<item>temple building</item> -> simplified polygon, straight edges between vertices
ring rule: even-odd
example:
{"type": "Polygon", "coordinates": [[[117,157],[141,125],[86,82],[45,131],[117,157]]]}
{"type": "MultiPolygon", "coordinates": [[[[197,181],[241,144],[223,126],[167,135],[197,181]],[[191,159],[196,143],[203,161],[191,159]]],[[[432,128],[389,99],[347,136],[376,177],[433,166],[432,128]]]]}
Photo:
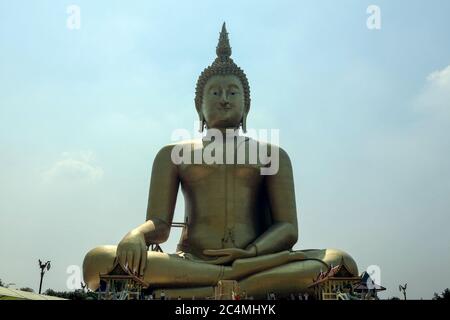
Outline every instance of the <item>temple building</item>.
{"type": "Polygon", "coordinates": [[[339,293],[348,291],[350,289],[355,285],[359,284],[361,280],[361,277],[353,276],[347,269],[343,263],[331,268],[325,272],[320,272],[316,279],[314,279],[314,282],[308,287],[314,291],[314,298],[317,300],[338,300],[339,293]]]}
{"type": "Polygon", "coordinates": [[[107,274],[100,275],[100,286],[98,290],[98,300],[139,300],[144,299],[143,290],[149,286],[138,277],[127,272],[117,263],[113,270],[107,274]]]}
{"type": "Polygon", "coordinates": [[[332,267],[325,272],[320,272],[317,277],[309,287],[314,293],[314,298],[317,300],[361,300],[378,299],[377,292],[386,289],[380,285],[376,284],[367,272],[363,272],[360,276],[353,276],[342,262],[339,265],[332,267]]]}

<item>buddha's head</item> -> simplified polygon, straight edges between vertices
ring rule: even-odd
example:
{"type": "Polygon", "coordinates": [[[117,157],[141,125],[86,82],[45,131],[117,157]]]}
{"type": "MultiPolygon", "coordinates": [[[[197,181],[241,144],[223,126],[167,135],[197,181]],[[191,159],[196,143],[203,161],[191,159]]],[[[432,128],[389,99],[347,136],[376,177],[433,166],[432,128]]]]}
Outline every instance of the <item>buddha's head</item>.
{"type": "Polygon", "coordinates": [[[238,67],[231,58],[231,48],[229,44],[228,34],[224,23],[220,34],[219,41],[216,49],[217,57],[211,66],[207,67],[201,74],[197,82],[195,102],[200,121],[200,132],[204,127],[221,129],[230,128],[238,128],[242,126],[243,131],[246,132],[246,119],[250,106],[250,91],[247,78],[243,70],[238,67]]]}

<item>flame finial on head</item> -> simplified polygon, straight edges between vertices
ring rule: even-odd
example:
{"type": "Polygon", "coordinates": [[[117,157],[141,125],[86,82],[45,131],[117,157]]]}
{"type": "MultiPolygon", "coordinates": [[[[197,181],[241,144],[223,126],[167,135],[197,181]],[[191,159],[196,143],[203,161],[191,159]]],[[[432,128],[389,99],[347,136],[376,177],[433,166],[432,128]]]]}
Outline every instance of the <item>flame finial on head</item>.
{"type": "Polygon", "coordinates": [[[226,60],[227,59],[231,56],[232,51],[230,45],[227,31],[225,21],[222,26],[222,29],[220,33],[218,44],[216,48],[216,53],[218,58],[222,61],[226,60]]]}

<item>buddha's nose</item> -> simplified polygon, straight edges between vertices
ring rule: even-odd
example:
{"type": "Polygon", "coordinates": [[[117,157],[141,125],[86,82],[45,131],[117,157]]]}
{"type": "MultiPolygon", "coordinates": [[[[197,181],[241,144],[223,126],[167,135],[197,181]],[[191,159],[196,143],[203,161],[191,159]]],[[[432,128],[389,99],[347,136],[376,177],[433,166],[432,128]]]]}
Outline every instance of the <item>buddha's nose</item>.
{"type": "Polygon", "coordinates": [[[221,106],[224,107],[229,107],[229,102],[225,100],[222,100],[220,103],[221,106]]]}
{"type": "Polygon", "coordinates": [[[220,100],[220,105],[222,108],[226,108],[230,106],[230,102],[229,104],[228,100],[222,100],[221,102],[220,100]]]}
{"type": "Polygon", "coordinates": [[[226,93],[224,93],[226,92],[222,93],[220,104],[223,107],[228,107],[229,105],[228,97],[226,93]]]}

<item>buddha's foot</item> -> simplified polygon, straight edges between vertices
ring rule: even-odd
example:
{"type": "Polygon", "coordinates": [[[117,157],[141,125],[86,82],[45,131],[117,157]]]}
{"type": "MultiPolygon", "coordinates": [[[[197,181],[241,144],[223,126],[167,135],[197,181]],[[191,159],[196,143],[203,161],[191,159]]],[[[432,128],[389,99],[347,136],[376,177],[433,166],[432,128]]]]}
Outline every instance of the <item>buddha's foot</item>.
{"type": "Polygon", "coordinates": [[[285,250],[277,253],[243,259],[239,259],[233,262],[232,267],[225,267],[223,279],[228,280],[238,280],[250,275],[292,262],[306,260],[310,260],[303,252],[299,251],[289,251],[285,250]]]}

